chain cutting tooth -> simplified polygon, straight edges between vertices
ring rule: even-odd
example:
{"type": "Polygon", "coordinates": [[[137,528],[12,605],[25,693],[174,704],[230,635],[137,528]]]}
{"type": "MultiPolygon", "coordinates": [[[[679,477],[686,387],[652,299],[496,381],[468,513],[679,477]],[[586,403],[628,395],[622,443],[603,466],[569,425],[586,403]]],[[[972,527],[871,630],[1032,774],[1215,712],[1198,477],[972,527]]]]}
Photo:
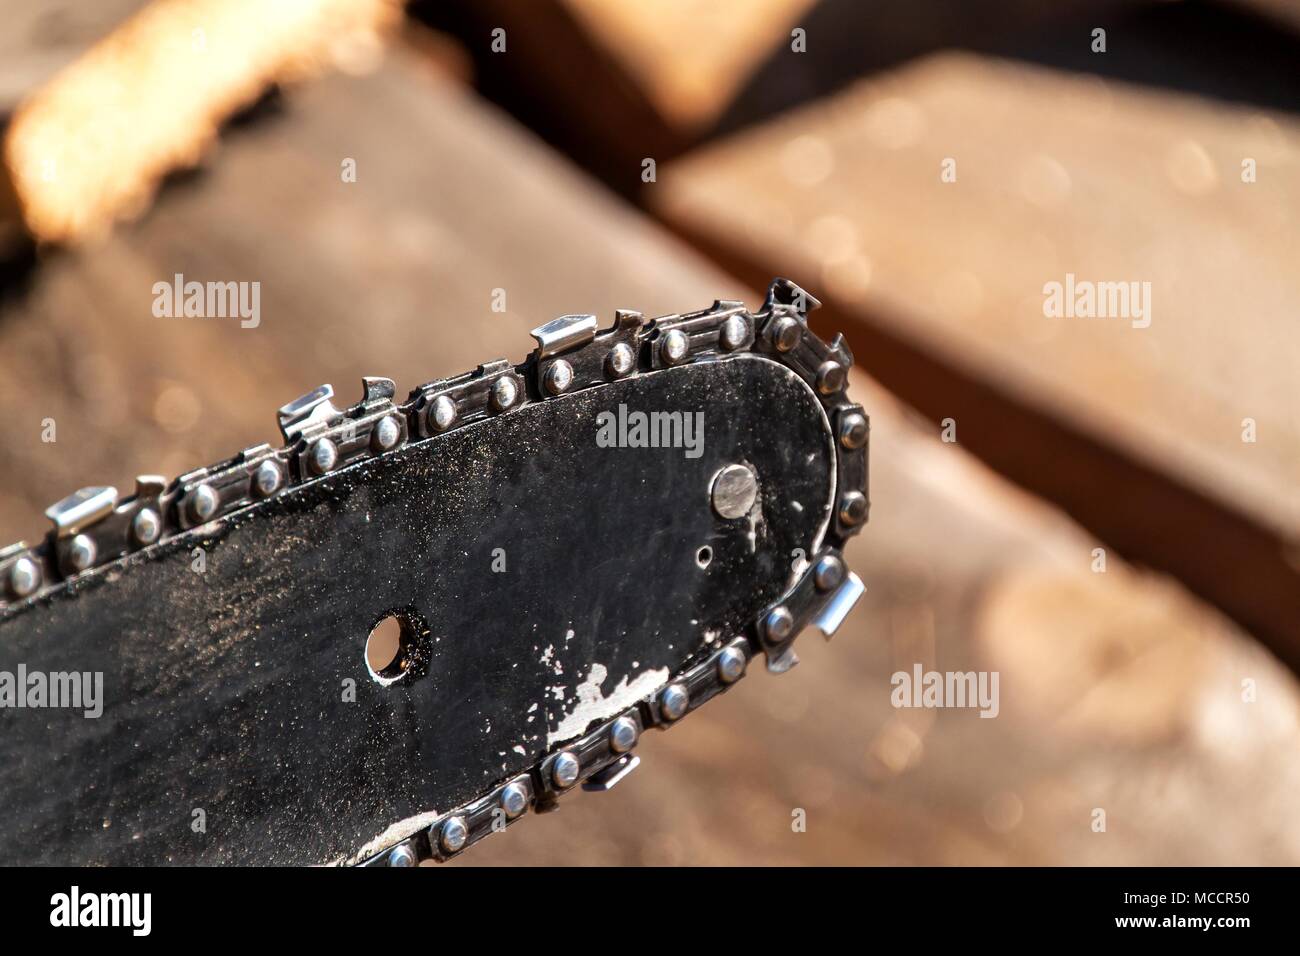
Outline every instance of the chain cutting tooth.
{"type": "Polygon", "coordinates": [[[94,486],[80,489],[46,509],[45,515],[52,521],[57,538],[72,536],[103,518],[112,512],[117,502],[117,489],[110,486],[94,486]]]}
{"type": "Polygon", "coordinates": [[[820,629],[827,639],[833,636],[839,627],[865,591],[865,585],[855,573],[849,572],[846,577],[813,619],[812,624],[820,629]]]}
{"type": "Polygon", "coordinates": [[[165,492],[168,483],[165,476],[152,474],[136,475],[134,496],[140,499],[160,496],[165,492]]]}
{"type": "Polygon", "coordinates": [[[583,346],[595,338],[597,327],[597,317],[592,314],[575,314],[561,316],[534,329],[530,333],[539,345],[534,353],[538,360],[583,346]]]}
{"type": "Polygon", "coordinates": [[[365,376],[362,380],[362,388],[363,396],[361,402],[362,406],[371,406],[392,401],[396,394],[395,382],[390,378],[379,376],[365,376]]]}
{"type": "Polygon", "coordinates": [[[787,672],[797,666],[800,660],[792,647],[788,647],[780,654],[774,658],[769,658],[767,668],[770,673],[777,674],[782,674],[787,672]]]}
{"type": "Polygon", "coordinates": [[[319,386],[293,400],[280,408],[277,413],[278,425],[286,443],[291,443],[305,430],[315,423],[332,421],[342,414],[333,404],[334,391],[332,385],[327,383],[319,386]]]}
{"type": "Polygon", "coordinates": [[[587,792],[608,792],[640,765],[640,758],[631,754],[624,754],[619,759],[592,775],[582,785],[582,789],[587,792]]]}

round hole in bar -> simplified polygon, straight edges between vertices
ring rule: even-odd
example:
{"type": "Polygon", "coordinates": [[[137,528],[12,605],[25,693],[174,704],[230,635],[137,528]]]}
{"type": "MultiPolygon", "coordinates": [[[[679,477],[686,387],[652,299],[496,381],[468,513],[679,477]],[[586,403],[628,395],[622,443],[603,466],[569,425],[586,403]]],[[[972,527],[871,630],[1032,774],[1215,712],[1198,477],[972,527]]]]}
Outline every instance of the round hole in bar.
{"type": "Polygon", "coordinates": [[[390,612],[382,617],[372,628],[367,638],[365,648],[365,661],[371,676],[381,684],[391,684],[414,670],[419,660],[417,637],[419,632],[407,616],[398,612],[390,612]]]}

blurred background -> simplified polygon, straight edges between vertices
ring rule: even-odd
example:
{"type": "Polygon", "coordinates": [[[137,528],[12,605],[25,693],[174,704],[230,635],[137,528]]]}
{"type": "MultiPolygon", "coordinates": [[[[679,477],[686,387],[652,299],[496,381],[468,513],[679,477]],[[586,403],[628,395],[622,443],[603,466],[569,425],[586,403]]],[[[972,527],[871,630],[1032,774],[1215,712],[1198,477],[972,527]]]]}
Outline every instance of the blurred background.
{"type": "Polygon", "coordinates": [[[0,541],[41,536],[43,507],[87,483],[130,488],[137,471],[174,475],[276,437],[274,409],[325,380],[347,397],[365,373],[393,376],[400,390],[532,349],[527,330],[561,313],[682,312],[734,297],[756,306],[771,276],[789,276],[825,301],[812,323],[825,337],[843,331],[857,358],[851,393],[872,412],[872,520],[848,554],[869,590],[830,646],[805,637],[800,668],[781,678],[760,673],[674,731],[642,742],[642,769],[609,795],[582,795],[478,848],[457,864],[1300,864],[1300,418],[1300,4],[1291,1],[655,0],[276,0],[0,0],[0,541]],[[999,672],[1001,711],[893,709],[889,675],[912,667],[999,672]],[[186,280],[261,282],[260,322],[155,318],[153,285],[186,280]],[[1149,283],[1148,323],[1044,315],[1044,285],[1067,279],[1149,283]]]}

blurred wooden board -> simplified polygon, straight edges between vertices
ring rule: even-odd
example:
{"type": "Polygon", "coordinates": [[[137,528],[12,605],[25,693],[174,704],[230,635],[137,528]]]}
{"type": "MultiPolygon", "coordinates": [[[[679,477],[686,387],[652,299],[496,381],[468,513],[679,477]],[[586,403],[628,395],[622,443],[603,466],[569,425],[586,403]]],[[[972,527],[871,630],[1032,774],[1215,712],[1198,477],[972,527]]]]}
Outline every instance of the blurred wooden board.
{"type": "MultiPolygon", "coordinates": [[[[800,667],[780,679],[758,672],[671,732],[642,742],[643,767],[611,794],[566,797],[562,812],[528,820],[464,858],[472,863],[1300,862],[1300,816],[1292,798],[1300,769],[1296,684],[1272,659],[1165,579],[1133,573],[1112,557],[1105,575],[1088,571],[1095,540],[974,463],[962,449],[927,437],[890,398],[858,374],[851,386],[873,412],[873,522],[849,554],[870,590],[831,645],[805,635],[800,667]],[[987,721],[972,711],[894,711],[888,676],[915,661],[944,669],[1000,669],[1001,716],[987,721]],[[1259,703],[1239,702],[1241,678],[1259,682],[1259,703]],[[1092,807],[1108,809],[1109,833],[1091,833],[1092,807]],[[791,831],[793,809],[807,810],[807,833],[791,831]]],[[[347,396],[361,374],[391,374],[402,388],[532,348],[525,330],[562,312],[593,311],[606,323],[617,306],[664,314],[755,294],[613,199],[496,112],[397,51],[374,76],[329,79],[286,95],[282,110],[228,132],[201,172],[169,187],[146,217],[101,244],[42,261],[27,293],[0,306],[0,470],[0,541],[40,528],[39,508],[86,482],[128,483],[135,471],[178,472],[274,436],[274,408],[324,379],[347,396]],[[230,320],[158,319],[151,314],[152,284],[182,272],[187,278],[261,281],[261,325],[249,330],[230,320]],[[343,159],[357,159],[357,183],[339,180],[343,159]],[[44,418],[57,420],[57,442],[39,441],[44,418]],[[491,312],[494,289],[506,290],[507,312],[491,312]]]]}
{"type": "Polygon", "coordinates": [[[848,0],[672,0],[650,4],[627,3],[623,0],[558,0],[589,36],[645,94],[666,123],[696,141],[720,126],[742,125],[798,102],[830,93],[849,80],[938,49],[1004,43],[1017,36],[1030,36],[1087,13],[1100,18],[1135,5],[1129,0],[1062,0],[1048,5],[1032,0],[989,0],[975,5],[963,0],[878,0],[869,4],[848,0]],[[797,45],[791,32],[797,28],[803,32],[797,45]]]}
{"type": "Polygon", "coordinates": [[[709,149],[668,169],[646,195],[661,215],[747,276],[779,271],[824,290],[833,314],[856,329],[860,360],[889,386],[934,418],[956,418],[959,439],[1016,479],[1065,504],[1100,535],[1143,560],[1171,569],[1300,661],[1300,494],[1300,401],[1296,384],[1300,338],[1293,311],[1300,298],[1300,125],[1290,118],[963,55],[945,55],[920,62],[709,149]],[[1047,318],[1044,284],[1065,281],[1068,273],[1080,280],[1151,283],[1151,319],[1047,318]],[[1258,182],[1241,181],[1243,157],[1255,159],[1258,182]],[[955,159],[956,182],[941,181],[941,163],[955,159]],[[1257,442],[1243,442],[1243,420],[1255,421],[1257,442]]]}
{"type": "Polygon", "coordinates": [[[255,0],[154,0],[25,98],[4,129],[2,159],[29,234],[41,242],[72,243],[107,231],[115,220],[132,217],[147,207],[164,176],[194,166],[223,123],[255,104],[273,85],[301,80],[327,68],[362,69],[378,54],[382,34],[400,13],[393,0],[318,0],[290,5],[263,4],[255,0]]]}
{"type": "Polygon", "coordinates": [[[26,96],[70,63],[129,16],[145,5],[145,0],[55,0],[51,2],[34,3],[29,0],[0,0],[0,21],[5,25],[0,34],[0,116],[5,116],[26,96]]]}
{"type": "Polygon", "coordinates": [[[1293,0],[1228,0],[1228,2],[1248,8],[1260,14],[1271,18],[1279,23],[1287,25],[1293,29],[1300,28],[1300,4],[1293,0]]]}
{"type": "Polygon", "coordinates": [[[942,48],[1002,46],[1023,37],[1032,40],[1049,28],[1067,29],[1083,15],[1100,16],[1135,5],[1133,0],[1078,0],[1045,4],[1032,0],[993,0],[975,5],[962,0],[892,0],[867,4],[851,0],[669,0],[647,4],[613,0],[459,0],[415,0],[408,8],[415,17],[458,36],[476,62],[478,88],[616,191],[635,197],[647,157],[661,164],[698,143],[831,92],[858,77],[942,48]],[[505,50],[492,46],[498,30],[504,31],[505,50]],[[797,45],[791,31],[802,30],[797,45]]]}
{"type": "Polygon", "coordinates": [[[595,41],[610,52],[671,126],[698,133],[717,119],[763,60],[778,48],[790,46],[792,29],[799,25],[817,0],[669,0],[652,4],[625,3],[618,0],[562,0],[595,41]]]}

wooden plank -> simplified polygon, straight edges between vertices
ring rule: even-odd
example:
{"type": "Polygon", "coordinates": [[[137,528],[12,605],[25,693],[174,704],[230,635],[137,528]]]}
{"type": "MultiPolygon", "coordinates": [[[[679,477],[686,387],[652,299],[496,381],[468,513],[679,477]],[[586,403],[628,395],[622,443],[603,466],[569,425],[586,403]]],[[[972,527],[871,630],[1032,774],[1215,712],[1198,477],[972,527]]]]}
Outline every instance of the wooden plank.
{"type": "Polygon", "coordinates": [[[639,4],[616,0],[462,0],[456,3],[416,0],[407,9],[421,20],[458,36],[476,62],[478,88],[619,193],[635,198],[642,183],[646,158],[661,163],[716,135],[766,118],[799,103],[825,95],[858,77],[942,48],[1000,46],[1039,39],[1045,30],[1133,6],[1133,0],[1071,1],[1045,5],[1034,0],[1003,0],[975,5],[959,0],[941,0],[923,5],[901,0],[864,4],[847,0],[683,0],[639,4]],[[803,30],[796,44],[793,29],[803,30]]]}
{"type": "MultiPolygon", "coordinates": [[[[1104,575],[1089,570],[1096,541],[973,462],[966,452],[923,433],[897,404],[856,372],[851,389],[873,410],[873,519],[849,555],[870,590],[831,645],[806,635],[799,669],[780,679],[758,672],[671,732],[643,741],[644,767],[607,797],[572,795],[560,813],[527,820],[466,856],[465,863],[1276,862],[1300,862],[1293,780],[1300,774],[1296,684],[1235,629],[1158,576],[1135,573],[1113,556],[1104,575]],[[912,664],[1002,671],[1001,715],[989,721],[970,711],[897,711],[889,704],[890,674],[912,664]],[[1246,676],[1259,682],[1260,702],[1242,705],[1237,690],[1246,676]],[[1109,833],[1091,833],[1092,807],[1108,809],[1109,833]],[[790,831],[793,808],[808,811],[807,833],[790,831]]],[[[756,301],[756,292],[701,260],[465,91],[424,71],[399,51],[372,77],[331,79],[287,94],[280,109],[229,133],[205,171],[168,189],[148,216],[101,244],[44,259],[27,292],[0,307],[0,470],[0,541],[15,538],[49,501],[90,480],[126,484],[136,470],[182,471],[274,435],[273,408],[324,378],[347,390],[363,374],[392,374],[401,388],[531,348],[526,329],[563,312],[640,308],[651,314],[688,310],[720,297],[756,301]],[[151,314],[152,284],[180,272],[190,278],[261,281],[261,324],[248,330],[229,320],[157,319],[151,314]],[[44,418],[57,420],[57,442],[39,441],[44,418]],[[340,181],[343,159],[357,159],[357,182],[340,181]],[[492,312],[494,290],[505,289],[507,311],[492,312]]]]}
{"type": "Polygon", "coordinates": [[[194,166],[211,144],[220,125],[256,102],[273,85],[312,76],[327,66],[361,70],[379,52],[380,34],[399,14],[393,0],[326,0],[281,7],[245,0],[157,0],[137,12],[24,99],[5,130],[3,146],[4,171],[19,202],[25,227],[36,239],[48,242],[75,242],[104,233],[115,221],[141,214],[165,175],[194,166]]]}
{"type": "Polygon", "coordinates": [[[600,46],[609,51],[637,85],[641,87],[668,124],[696,136],[715,123],[746,82],[768,56],[791,42],[791,30],[805,20],[816,0],[747,0],[741,3],[700,0],[670,0],[652,5],[622,3],[617,0],[563,0],[565,6],[600,46]]]}
{"type": "Polygon", "coordinates": [[[1300,366],[1300,333],[1291,317],[1300,287],[1293,265],[1300,256],[1300,188],[1293,173],[1300,150],[1300,125],[1289,117],[953,54],[925,61],[720,145],[665,172],[647,195],[667,219],[750,277],[778,270],[824,290],[834,320],[850,324],[860,359],[883,381],[936,420],[955,418],[958,439],[1016,479],[1060,502],[1100,535],[1136,558],[1169,569],[1266,638],[1294,665],[1300,664],[1300,495],[1300,428],[1294,371],[1300,366]],[[1048,283],[1149,282],[1151,312],[1126,319],[1045,316],[1048,283]],[[1255,160],[1259,181],[1242,182],[1244,159],[1255,160]],[[956,182],[940,178],[946,159],[955,160],[956,182]]]}
{"type": "Polygon", "coordinates": [[[98,0],[88,3],[35,4],[25,0],[1,0],[0,5],[0,20],[6,27],[0,34],[0,116],[6,116],[27,96],[84,53],[91,45],[104,37],[129,16],[144,6],[146,0],[98,0]]]}

